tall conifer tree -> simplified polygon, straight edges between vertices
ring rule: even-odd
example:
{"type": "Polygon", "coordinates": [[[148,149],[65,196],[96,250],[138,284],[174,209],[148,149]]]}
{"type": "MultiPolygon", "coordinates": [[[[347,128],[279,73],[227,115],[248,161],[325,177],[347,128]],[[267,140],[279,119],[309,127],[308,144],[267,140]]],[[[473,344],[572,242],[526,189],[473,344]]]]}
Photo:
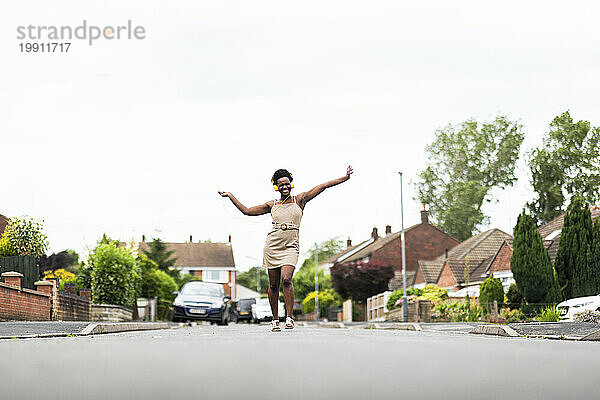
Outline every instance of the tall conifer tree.
{"type": "Polygon", "coordinates": [[[534,219],[523,211],[519,216],[514,231],[513,254],[511,260],[511,268],[515,280],[520,291],[523,295],[528,304],[534,304],[548,303],[553,304],[561,300],[557,281],[551,263],[549,255],[545,248],[541,237],[537,230],[534,219]]]}
{"type": "Polygon", "coordinates": [[[564,299],[598,294],[597,289],[599,283],[595,266],[597,262],[594,258],[595,246],[593,239],[594,234],[592,226],[591,214],[588,206],[581,197],[573,197],[565,215],[555,265],[564,299]]]}

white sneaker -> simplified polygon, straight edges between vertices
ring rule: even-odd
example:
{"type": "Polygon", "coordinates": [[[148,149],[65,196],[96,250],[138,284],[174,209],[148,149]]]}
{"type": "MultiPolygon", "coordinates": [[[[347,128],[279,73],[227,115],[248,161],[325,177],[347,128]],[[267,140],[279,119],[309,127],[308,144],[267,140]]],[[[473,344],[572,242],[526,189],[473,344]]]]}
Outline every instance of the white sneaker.
{"type": "Polygon", "coordinates": [[[285,329],[294,329],[295,325],[295,324],[294,320],[290,317],[288,316],[287,318],[286,316],[285,329]]]}
{"type": "Polygon", "coordinates": [[[277,332],[281,331],[279,320],[272,320],[271,323],[271,331],[273,332],[277,332]]]}

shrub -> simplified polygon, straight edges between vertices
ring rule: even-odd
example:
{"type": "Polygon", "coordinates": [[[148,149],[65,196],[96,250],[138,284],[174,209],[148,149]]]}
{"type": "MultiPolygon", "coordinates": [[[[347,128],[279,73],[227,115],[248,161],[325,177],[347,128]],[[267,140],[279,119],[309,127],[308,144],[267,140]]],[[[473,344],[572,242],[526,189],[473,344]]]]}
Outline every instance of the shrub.
{"type": "Polygon", "coordinates": [[[58,270],[51,271],[49,270],[44,273],[43,278],[44,280],[50,278],[59,278],[59,289],[64,291],[64,287],[65,283],[77,283],[76,275],[63,269],[56,269],[58,270]]]}
{"type": "Polygon", "coordinates": [[[448,299],[448,291],[445,289],[437,286],[433,284],[428,284],[422,289],[420,294],[418,294],[419,298],[425,300],[429,300],[435,303],[439,302],[443,300],[448,299]]]}
{"type": "Polygon", "coordinates": [[[468,303],[461,301],[455,301],[448,303],[439,303],[435,305],[432,314],[432,319],[439,320],[457,322],[475,322],[480,321],[483,315],[483,309],[477,305],[468,303]]]}
{"type": "Polygon", "coordinates": [[[506,323],[514,323],[524,321],[526,318],[522,311],[521,311],[517,309],[512,310],[509,308],[504,308],[500,310],[500,317],[506,321],[506,323]]]}
{"type": "Polygon", "coordinates": [[[173,277],[161,270],[153,269],[144,278],[142,282],[142,296],[147,298],[156,297],[160,300],[172,301],[174,297],[172,293],[178,290],[178,286],[173,277]]]}
{"type": "Polygon", "coordinates": [[[140,277],[139,267],[132,253],[129,249],[117,246],[117,242],[108,240],[104,240],[89,254],[89,264],[91,268],[91,285],[93,302],[119,305],[127,307],[131,307],[134,303],[135,298],[140,277]]]}
{"type": "MultiPolygon", "coordinates": [[[[401,305],[398,301],[402,299],[403,295],[403,289],[399,289],[391,293],[387,301],[386,306],[388,310],[390,310],[401,307],[401,305]]],[[[421,293],[422,293],[422,289],[412,288],[407,288],[407,296],[411,296],[415,298],[421,293]]]]}
{"type": "Polygon", "coordinates": [[[480,286],[479,304],[489,311],[493,305],[493,301],[497,301],[498,307],[501,309],[504,298],[504,290],[502,284],[500,280],[490,275],[480,286]]]}
{"type": "MultiPolygon", "coordinates": [[[[342,304],[342,300],[340,296],[332,289],[326,289],[319,292],[319,309],[321,315],[327,315],[328,311],[331,306],[342,304]]],[[[310,313],[314,312],[315,308],[315,299],[316,295],[314,291],[309,293],[302,302],[304,313],[310,313]]]]}
{"type": "Polygon", "coordinates": [[[29,256],[39,257],[45,253],[48,247],[48,238],[43,232],[43,225],[41,221],[36,221],[30,218],[10,218],[0,241],[0,257],[13,256],[29,256]]]}
{"type": "Polygon", "coordinates": [[[559,321],[559,315],[557,309],[554,307],[547,307],[540,311],[542,312],[537,316],[536,320],[542,322],[555,322],[559,321]]]}
{"type": "Polygon", "coordinates": [[[579,322],[581,322],[600,323],[600,312],[591,310],[587,310],[575,314],[574,317],[574,321],[579,322]]]}
{"type": "Polygon", "coordinates": [[[516,283],[512,283],[509,287],[509,288],[506,294],[507,305],[511,308],[519,308],[521,304],[522,304],[524,300],[523,296],[517,286],[516,283]]]}

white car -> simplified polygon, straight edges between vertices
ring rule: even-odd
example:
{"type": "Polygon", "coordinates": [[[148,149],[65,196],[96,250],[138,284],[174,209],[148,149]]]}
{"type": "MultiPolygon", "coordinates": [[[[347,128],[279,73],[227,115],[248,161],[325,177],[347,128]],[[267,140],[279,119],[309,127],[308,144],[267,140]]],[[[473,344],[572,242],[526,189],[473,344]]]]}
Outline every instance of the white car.
{"type": "Polygon", "coordinates": [[[592,296],[575,298],[567,300],[562,302],[557,305],[557,309],[559,314],[559,319],[562,321],[573,321],[575,314],[585,311],[589,310],[594,311],[600,311],[600,295],[592,296]]]}
{"type": "MultiPolygon", "coordinates": [[[[255,304],[252,304],[251,308],[253,321],[257,323],[261,321],[270,321],[272,318],[272,313],[268,298],[261,298],[257,299],[255,304]]],[[[278,310],[279,318],[281,319],[285,317],[285,311],[283,302],[279,301],[278,304],[278,310]]]]}

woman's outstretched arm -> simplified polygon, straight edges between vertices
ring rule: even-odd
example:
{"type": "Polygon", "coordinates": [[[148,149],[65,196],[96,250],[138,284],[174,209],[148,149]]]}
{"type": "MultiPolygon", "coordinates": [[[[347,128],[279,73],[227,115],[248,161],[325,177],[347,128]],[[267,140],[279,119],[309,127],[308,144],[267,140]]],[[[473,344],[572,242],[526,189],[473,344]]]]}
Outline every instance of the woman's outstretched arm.
{"type": "Polygon", "coordinates": [[[223,197],[228,197],[237,208],[245,215],[252,216],[256,216],[266,214],[270,212],[271,206],[270,202],[265,203],[261,205],[254,206],[249,208],[245,206],[234,197],[232,193],[228,192],[218,191],[219,194],[223,197]]]}
{"type": "Polygon", "coordinates": [[[348,180],[353,172],[352,166],[348,166],[347,169],[346,175],[340,178],[329,181],[316,186],[310,190],[299,195],[298,195],[300,206],[303,208],[306,203],[314,198],[328,188],[339,184],[344,182],[348,180]]]}

